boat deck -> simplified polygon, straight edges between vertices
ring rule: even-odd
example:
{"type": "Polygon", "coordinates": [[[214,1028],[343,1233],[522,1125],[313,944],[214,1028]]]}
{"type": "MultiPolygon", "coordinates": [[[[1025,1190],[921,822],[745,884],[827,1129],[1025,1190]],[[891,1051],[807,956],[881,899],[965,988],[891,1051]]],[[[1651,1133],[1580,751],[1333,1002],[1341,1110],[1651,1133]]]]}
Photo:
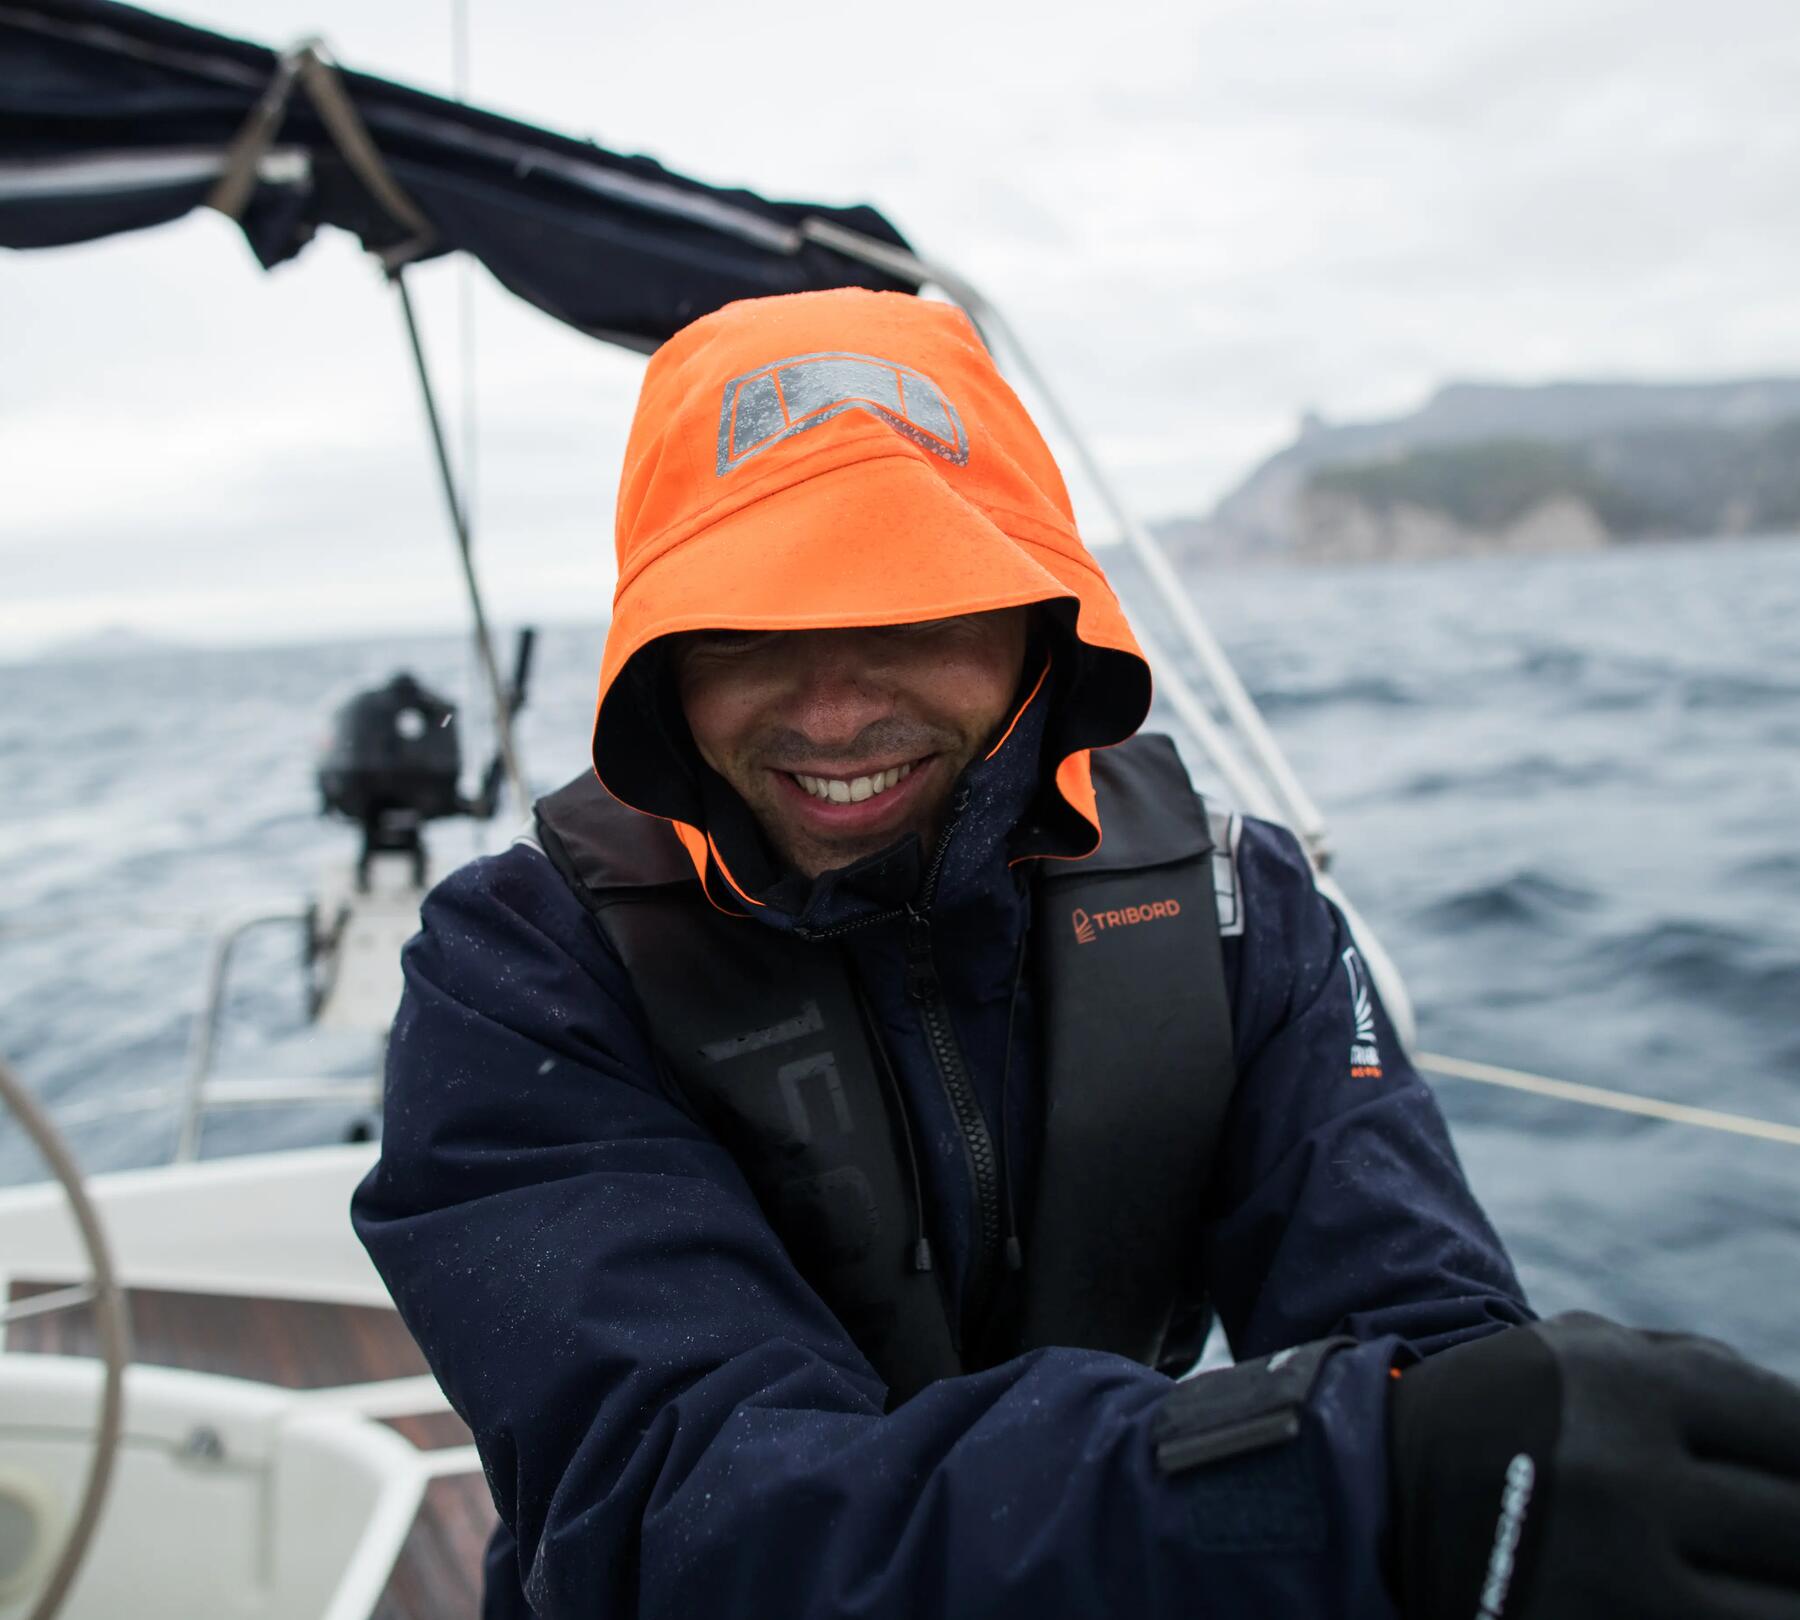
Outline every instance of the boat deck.
{"type": "MultiPolygon", "coordinates": [[[[429,1370],[395,1311],[378,1307],[229,1295],[130,1289],[134,1361],[250,1379],[291,1389],[315,1389],[413,1377],[429,1370]]],[[[429,1482],[421,1508],[371,1620],[474,1620],[480,1609],[482,1555],[497,1516],[482,1475],[452,1474],[429,1482]]],[[[6,1329],[7,1349],[93,1357],[100,1351],[92,1311],[82,1308],[16,1321],[6,1329]]],[[[470,1432],[454,1412],[441,1412],[383,1420],[419,1449],[428,1451],[471,1444],[470,1432]]],[[[13,1280],[9,1296],[17,1302],[67,1285],[67,1279],[13,1280]]]]}

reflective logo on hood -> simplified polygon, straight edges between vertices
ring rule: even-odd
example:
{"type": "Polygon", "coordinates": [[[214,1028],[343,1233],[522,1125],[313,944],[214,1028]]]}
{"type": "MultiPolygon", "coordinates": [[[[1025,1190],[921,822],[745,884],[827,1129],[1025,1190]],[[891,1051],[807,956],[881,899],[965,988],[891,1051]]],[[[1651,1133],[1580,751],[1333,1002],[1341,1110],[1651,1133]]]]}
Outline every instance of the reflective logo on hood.
{"type": "Polygon", "coordinates": [[[875,357],[846,353],[822,353],[790,357],[733,379],[725,388],[719,429],[717,473],[721,478],[763,450],[849,410],[862,410],[940,458],[960,467],[968,461],[968,439],[956,410],[931,379],[908,367],[875,357]]]}

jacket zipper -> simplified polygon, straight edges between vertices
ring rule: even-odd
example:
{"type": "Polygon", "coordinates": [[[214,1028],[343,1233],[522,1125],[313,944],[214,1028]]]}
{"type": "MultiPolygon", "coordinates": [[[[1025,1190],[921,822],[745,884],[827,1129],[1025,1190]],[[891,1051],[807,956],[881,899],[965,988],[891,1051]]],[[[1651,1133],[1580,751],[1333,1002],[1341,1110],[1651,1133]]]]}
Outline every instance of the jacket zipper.
{"type": "MultiPolygon", "coordinates": [[[[995,1150],[945,1007],[933,956],[929,915],[950,836],[946,827],[922,886],[920,907],[906,907],[907,991],[918,1006],[938,1073],[959,1128],[975,1194],[977,1231],[965,1297],[975,1308],[963,1314],[964,1326],[980,1329],[996,1275],[1001,1243],[999,1172],[995,1150]]],[[[972,1336],[966,1331],[959,1335],[965,1345],[972,1336]]]]}
{"type": "MultiPolygon", "coordinates": [[[[920,890],[920,902],[820,929],[796,929],[801,938],[823,942],[881,922],[904,919],[908,996],[918,1005],[933,1060],[959,1129],[975,1195],[977,1231],[964,1298],[976,1308],[958,1315],[978,1328],[984,1320],[1001,1254],[1000,1183],[995,1150],[945,1008],[933,957],[929,917],[957,815],[966,807],[966,797],[960,793],[952,806],[951,820],[941,833],[920,890]]],[[[959,1325],[958,1339],[969,1342],[959,1325]]]]}

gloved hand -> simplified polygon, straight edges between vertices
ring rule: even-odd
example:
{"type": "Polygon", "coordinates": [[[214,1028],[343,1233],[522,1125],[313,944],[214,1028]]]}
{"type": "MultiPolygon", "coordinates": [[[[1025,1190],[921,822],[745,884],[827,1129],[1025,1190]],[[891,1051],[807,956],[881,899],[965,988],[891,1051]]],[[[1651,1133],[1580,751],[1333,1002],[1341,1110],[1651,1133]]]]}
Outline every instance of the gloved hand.
{"type": "Polygon", "coordinates": [[[1462,1345],[1405,1370],[1392,1388],[1390,1435],[1396,1532],[1393,1568],[1401,1614],[1415,1620],[1800,1620],[1800,1386],[1757,1367],[1719,1343],[1697,1337],[1637,1332],[1588,1314],[1573,1314],[1462,1345]]]}

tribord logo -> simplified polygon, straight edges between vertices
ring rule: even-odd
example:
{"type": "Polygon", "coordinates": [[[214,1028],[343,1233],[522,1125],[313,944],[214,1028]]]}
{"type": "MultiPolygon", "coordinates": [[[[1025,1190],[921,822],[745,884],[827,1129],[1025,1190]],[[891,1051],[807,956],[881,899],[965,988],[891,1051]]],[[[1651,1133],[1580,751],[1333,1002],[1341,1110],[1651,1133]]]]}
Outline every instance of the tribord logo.
{"type": "Polygon", "coordinates": [[[1169,899],[1092,913],[1078,907],[1072,910],[1071,919],[1078,944],[1093,943],[1100,932],[1179,915],[1181,908],[1178,900],[1169,899]]]}

